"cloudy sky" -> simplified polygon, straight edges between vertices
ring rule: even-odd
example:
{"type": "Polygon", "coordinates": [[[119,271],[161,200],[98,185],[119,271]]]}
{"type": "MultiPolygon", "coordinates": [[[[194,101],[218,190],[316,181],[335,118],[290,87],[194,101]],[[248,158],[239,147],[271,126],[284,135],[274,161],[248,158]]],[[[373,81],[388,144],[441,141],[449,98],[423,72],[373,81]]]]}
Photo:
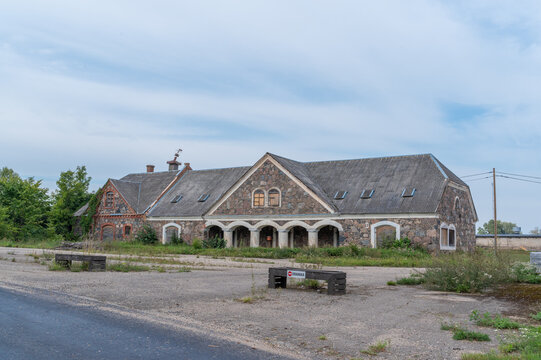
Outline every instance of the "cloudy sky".
{"type": "MultiPolygon", "coordinates": [[[[126,173],[144,171],[146,164],[154,164],[162,171],[178,146],[184,149],[181,160],[190,162],[195,169],[250,165],[267,151],[302,161],[340,159],[425,153],[432,153],[459,176],[488,172],[494,167],[499,171],[541,177],[541,1],[482,1],[233,1],[116,1],[29,0],[0,3],[0,166],[9,166],[23,176],[34,176],[53,189],[60,172],[84,164],[93,178],[93,189],[126,173]]],[[[502,220],[517,222],[525,232],[541,224],[541,184],[498,177],[498,211],[502,220]]],[[[491,179],[470,182],[481,224],[492,216],[491,179]]]]}

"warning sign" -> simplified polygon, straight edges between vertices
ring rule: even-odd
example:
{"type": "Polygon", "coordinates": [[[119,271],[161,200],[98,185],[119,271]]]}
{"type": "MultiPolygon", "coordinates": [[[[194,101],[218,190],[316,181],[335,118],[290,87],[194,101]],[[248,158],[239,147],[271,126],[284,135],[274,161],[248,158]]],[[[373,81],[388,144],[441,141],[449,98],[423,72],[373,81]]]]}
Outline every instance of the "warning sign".
{"type": "Polygon", "coordinates": [[[305,271],[291,270],[287,270],[287,277],[290,278],[296,278],[305,279],[306,275],[305,271]]]}

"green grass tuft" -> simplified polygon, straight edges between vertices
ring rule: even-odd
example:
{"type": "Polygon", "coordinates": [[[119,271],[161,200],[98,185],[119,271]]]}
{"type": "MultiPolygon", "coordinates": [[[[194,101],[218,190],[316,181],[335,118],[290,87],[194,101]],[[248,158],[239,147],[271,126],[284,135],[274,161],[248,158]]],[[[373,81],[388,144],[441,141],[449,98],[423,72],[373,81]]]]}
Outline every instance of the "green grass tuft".
{"type": "Polygon", "coordinates": [[[365,350],[360,350],[361,354],[373,355],[377,355],[378,353],[385,352],[390,344],[390,340],[385,340],[387,341],[382,341],[370,346],[365,350]]]}
{"type": "Polygon", "coordinates": [[[458,329],[454,332],[453,339],[456,340],[481,341],[490,341],[490,339],[488,335],[483,333],[462,329],[458,329]]]}
{"type": "Polygon", "coordinates": [[[492,316],[488,311],[481,315],[478,310],[473,310],[470,316],[470,320],[476,323],[476,325],[486,327],[490,327],[498,329],[517,329],[521,327],[521,324],[519,323],[503,317],[497,314],[492,316]]]}

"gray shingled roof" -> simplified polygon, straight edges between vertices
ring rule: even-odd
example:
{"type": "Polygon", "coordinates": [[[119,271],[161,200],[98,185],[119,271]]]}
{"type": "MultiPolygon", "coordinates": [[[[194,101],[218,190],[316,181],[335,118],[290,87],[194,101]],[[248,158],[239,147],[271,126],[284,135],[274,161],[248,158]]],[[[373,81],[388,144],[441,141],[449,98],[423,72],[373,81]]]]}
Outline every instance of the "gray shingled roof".
{"type": "Polygon", "coordinates": [[[438,167],[431,154],[421,155],[360,159],[354,160],[330,161],[303,163],[312,179],[322,187],[342,214],[384,214],[407,213],[435,213],[444,190],[446,176],[438,167]],[[411,187],[416,189],[414,197],[405,198],[401,196],[404,187],[411,187]],[[369,199],[361,199],[360,195],[364,189],[375,189],[374,195],[369,199]],[[334,194],[338,191],[348,191],[346,198],[342,200],[334,200],[334,194]]]}
{"type": "Polygon", "coordinates": [[[174,179],[178,173],[178,171],[169,171],[167,172],[144,173],[130,174],[125,176],[119,180],[111,179],[112,184],[114,185],[131,207],[138,213],[143,213],[158,197],[174,179]]]}
{"type": "MultiPolygon", "coordinates": [[[[302,163],[275,155],[269,154],[284,167],[339,213],[346,214],[434,213],[438,207],[447,179],[462,185],[468,186],[431,154],[349,160],[313,162],[302,163]],[[414,197],[404,198],[400,195],[405,187],[411,187],[416,189],[414,197]],[[375,191],[371,199],[361,199],[360,195],[364,189],[375,191]],[[349,191],[344,200],[334,200],[334,194],[338,191],[349,191]]],[[[161,217],[203,216],[216,201],[240,179],[252,167],[238,167],[195,171],[190,169],[182,177],[149,212],[148,216],[161,217]],[[209,194],[209,198],[204,202],[197,201],[202,194],[209,194]],[[176,203],[170,203],[176,195],[182,195],[182,199],[176,203]]],[[[144,212],[148,207],[174,179],[178,172],[130,174],[118,180],[111,180],[131,206],[139,213],[144,212]]]]}
{"type": "Polygon", "coordinates": [[[79,217],[85,214],[89,207],[89,203],[87,203],[84,205],[79,209],[75,212],[73,216],[78,217],[79,217]]]}
{"type": "Polygon", "coordinates": [[[191,216],[201,216],[238,180],[251,168],[249,167],[239,167],[235,168],[230,168],[194,171],[195,170],[188,171],[160,200],[151,210],[148,215],[157,217],[170,216],[174,217],[191,216]],[[199,202],[198,199],[202,194],[209,194],[209,198],[204,202],[199,202]],[[182,199],[176,203],[171,203],[171,200],[178,195],[182,195],[182,199]]]}

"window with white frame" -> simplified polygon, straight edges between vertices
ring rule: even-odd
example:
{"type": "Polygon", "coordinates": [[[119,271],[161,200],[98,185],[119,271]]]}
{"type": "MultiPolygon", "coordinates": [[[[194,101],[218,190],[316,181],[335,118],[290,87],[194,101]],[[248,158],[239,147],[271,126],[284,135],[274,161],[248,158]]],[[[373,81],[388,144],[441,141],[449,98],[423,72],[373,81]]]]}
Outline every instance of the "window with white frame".
{"type": "Polygon", "coordinates": [[[280,192],[278,189],[270,189],[268,192],[268,205],[274,207],[278,207],[281,205],[280,192]]]}
{"type": "Polygon", "coordinates": [[[444,223],[440,226],[440,249],[445,250],[455,250],[456,248],[456,230],[454,226],[455,225],[448,225],[444,223]]]}
{"type": "Polygon", "coordinates": [[[254,191],[253,196],[253,207],[261,207],[265,206],[265,194],[263,190],[259,189],[258,189],[254,191]]]}

